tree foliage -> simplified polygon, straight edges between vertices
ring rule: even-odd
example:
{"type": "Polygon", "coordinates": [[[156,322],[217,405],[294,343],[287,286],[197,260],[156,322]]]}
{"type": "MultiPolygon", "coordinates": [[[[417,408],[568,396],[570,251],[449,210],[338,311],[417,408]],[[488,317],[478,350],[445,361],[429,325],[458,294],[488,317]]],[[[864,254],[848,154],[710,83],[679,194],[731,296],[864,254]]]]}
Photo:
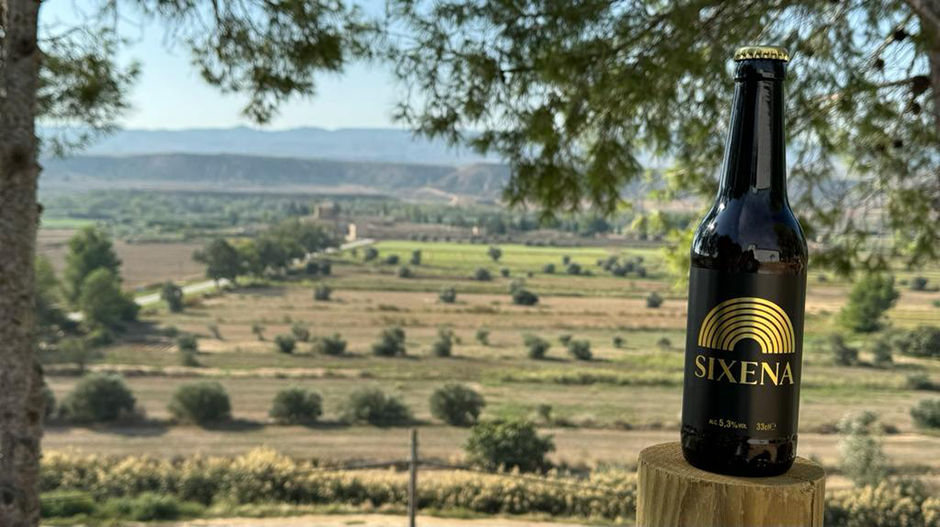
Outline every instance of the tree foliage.
{"type": "Polygon", "coordinates": [[[500,420],[480,423],[474,426],[465,446],[469,461],[490,470],[502,469],[517,469],[522,472],[541,471],[551,466],[545,456],[555,449],[552,437],[540,436],[532,423],[520,420],[500,420]]]}
{"type": "Polygon", "coordinates": [[[94,271],[86,278],[81,287],[81,293],[78,299],[78,306],[84,318],[84,322],[91,327],[101,327],[110,329],[119,328],[127,321],[132,321],[136,319],[139,307],[131,296],[123,292],[120,287],[120,281],[111,270],[102,267],[94,271]]]}
{"type": "Polygon", "coordinates": [[[839,321],[848,329],[859,332],[868,333],[876,331],[882,327],[884,313],[894,305],[899,296],[899,292],[894,288],[894,277],[883,273],[873,273],[864,276],[854,284],[847,304],[839,314],[839,321]]]}
{"type": "Polygon", "coordinates": [[[88,276],[98,269],[109,270],[114,277],[119,277],[121,262],[114,250],[110,239],[102,230],[89,226],[81,229],[69,239],[65,267],[63,275],[66,296],[70,302],[77,303],[82,293],[82,288],[88,276]]]}
{"type": "Polygon", "coordinates": [[[430,397],[430,409],[433,416],[453,426],[469,426],[475,423],[485,405],[485,400],[482,395],[471,388],[457,383],[448,383],[434,391],[430,397]]]}
{"type": "Polygon", "coordinates": [[[816,0],[776,3],[755,2],[610,0],[489,2],[473,0],[388,0],[395,30],[389,55],[407,94],[397,110],[396,118],[423,134],[498,154],[508,161],[513,171],[504,195],[513,205],[534,204],[546,211],[576,210],[588,205],[608,214],[622,206],[621,190],[648,175],[645,167],[652,158],[662,160],[654,197],[671,198],[695,193],[710,200],[716,189],[716,170],[722,158],[732,96],[731,57],[737,47],[766,41],[786,47],[792,55],[786,128],[793,196],[805,227],[822,245],[814,260],[846,273],[856,264],[883,269],[892,254],[902,254],[910,263],[937,258],[940,245],[940,185],[937,181],[940,116],[940,53],[940,7],[934,2],[842,1],[816,0]],[[893,244],[874,246],[871,227],[879,221],[893,234],[893,244]]]}

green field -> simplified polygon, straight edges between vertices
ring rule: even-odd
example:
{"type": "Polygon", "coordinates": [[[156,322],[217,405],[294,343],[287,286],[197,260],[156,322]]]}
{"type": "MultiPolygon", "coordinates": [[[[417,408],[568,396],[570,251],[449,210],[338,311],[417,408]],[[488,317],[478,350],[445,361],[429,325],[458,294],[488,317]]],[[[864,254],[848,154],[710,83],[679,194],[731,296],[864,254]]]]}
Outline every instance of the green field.
{"type": "MultiPolygon", "coordinates": [[[[488,401],[482,418],[515,417],[531,418],[557,437],[554,459],[571,463],[632,465],[640,447],[678,437],[685,317],[685,294],[673,286],[658,250],[647,248],[569,248],[502,245],[503,257],[496,263],[487,256],[487,245],[393,241],[377,243],[378,261],[363,263],[364,249],[334,256],[330,277],[254,283],[222,294],[195,298],[182,314],[151,308],[140,323],[107,349],[91,368],[123,372],[149,417],[145,424],[80,428],[52,424],[43,440],[46,448],[76,447],[89,452],[114,453],[148,452],[170,456],[202,451],[235,453],[266,444],[294,455],[343,460],[400,458],[406,446],[404,428],[349,427],[339,421],[338,412],[349,393],[362,386],[376,386],[400,396],[413,410],[431,455],[444,459],[459,458],[466,431],[439,424],[429,413],[428,396],[445,381],[458,381],[476,388],[488,401]],[[232,397],[234,424],[208,430],[170,425],[165,407],[177,385],[202,375],[220,379],[232,397]],[[273,425],[266,413],[278,389],[294,385],[315,389],[323,395],[325,411],[321,424],[310,428],[273,425]],[[319,356],[304,342],[293,355],[278,353],[272,340],[296,323],[307,325],[314,337],[339,333],[349,343],[346,356],[319,356]],[[399,324],[407,333],[407,358],[373,357],[369,349],[381,330],[399,324]],[[199,335],[201,369],[182,368],[173,339],[163,334],[170,327],[199,335]],[[611,255],[642,259],[648,276],[614,277],[596,264],[611,255]],[[452,327],[459,339],[450,358],[435,358],[430,349],[440,326],[452,327]],[[575,361],[557,340],[563,334],[590,341],[594,361],[575,361]],[[507,289],[514,278],[541,296],[536,307],[513,306],[507,289]],[[521,340],[531,332],[553,342],[546,360],[530,360],[521,340]],[[561,260],[566,254],[592,276],[566,275],[561,260]],[[311,291],[322,282],[334,288],[330,302],[314,301],[311,291]],[[454,286],[459,294],[455,304],[441,304],[437,293],[445,286],[454,286]],[[654,290],[667,299],[660,308],[648,308],[644,298],[654,290]],[[488,268],[493,277],[489,282],[471,279],[478,267],[488,268]],[[413,250],[422,250],[422,263],[414,267],[407,263],[413,250]],[[474,336],[481,327],[489,330],[489,343],[478,343],[474,336]],[[398,278],[400,265],[412,267],[414,278],[398,278]],[[263,342],[251,333],[255,323],[265,327],[263,342]],[[389,254],[399,254],[398,266],[380,263],[389,254]],[[539,405],[551,405],[550,421],[539,415],[539,405]],[[541,272],[548,262],[557,265],[554,275],[541,272]],[[216,325],[222,338],[213,337],[208,326],[216,325]],[[615,335],[625,340],[621,348],[613,345],[615,335]],[[505,266],[511,277],[499,275],[505,266]]],[[[914,402],[936,394],[906,389],[906,375],[922,371],[940,385],[940,363],[896,355],[892,368],[870,366],[870,337],[849,339],[861,349],[862,366],[834,366],[823,343],[848,292],[845,282],[821,281],[812,273],[808,297],[801,422],[800,453],[816,455],[831,467],[836,461],[834,425],[848,410],[873,409],[892,430],[885,443],[893,462],[934,479],[940,477],[940,458],[922,455],[925,449],[940,452],[940,437],[915,428],[908,413],[914,402]]],[[[912,292],[902,288],[902,296],[889,318],[896,328],[937,322],[936,292],[912,292]]],[[[52,366],[49,383],[59,399],[65,395],[78,378],[52,366]]],[[[937,279],[937,270],[918,274],[937,279]]]]}

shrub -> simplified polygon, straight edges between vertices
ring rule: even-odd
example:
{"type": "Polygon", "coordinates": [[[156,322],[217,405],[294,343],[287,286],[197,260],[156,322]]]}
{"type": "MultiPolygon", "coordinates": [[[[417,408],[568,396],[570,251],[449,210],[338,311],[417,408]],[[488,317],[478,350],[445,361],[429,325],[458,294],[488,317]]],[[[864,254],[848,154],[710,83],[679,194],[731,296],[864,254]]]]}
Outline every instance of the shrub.
{"type": "Polygon", "coordinates": [[[80,380],[62,402],[59,409],[60,415],[64,418],[78,422],[104,422],[111,421],[134,414],[136,407],[136,399],[121,377],[113,375],[90,374],[80,380]]]}
{"type": "Polygon", "coordinates": [[[184,299],[182,289],[171,281],[167,281],[161,286],[160,297],[167,305],[170,312],[182,312],[184,308],[184,299]]]}
{"type": "Polygon", "coordinates": [[[474,273],[473,278],[478,281],[491,281],[492,277],[489,271],[485,268],[480,267],[476,269],[474,273]]]}
{"type": "Polygon", "coordinates": [[[555,270],[555,264],[553,263],[548,263],[544,265],[542,269],[543,273],[548,274],[554,274],[555,270]]]}
{"type": "Polygon", "coordinates": [[[265,327],[259,324],[253,323],[251,329],[252,334],[256,336],[259,341],[264,341],[264,335],[265,327]]]}
{"type": "Polygon", "coordinates": [[[440,291],[439,295],[439,299],[442,303],[451,304],[455,302],[457,297],[456,289],[452,286],[446,286],[440,291]]]}
{"type": "Polygon", "coordinates": [[[571,257],[567,254],[562,256],[562,261],[563,265],[567,265],[571,263],[571,257]]]}
{"type": "Polygon", "coordinates": [[[872,347],[873,362],[877,366],[885,367],[893,363],[893,352],[891,344],[887,338],[882,337],[875,340],[872,347]]]}
{"type": "Polygon", "coordinates": [[[847,345],[842,335],[835,333],[830,335],[828,340],[829,350],[835,363],[839,365],[848,366],[854,365],[858,363],[858,350],[847,345]]]}
{"type": "Polygon", "coordinates": [[[912,291],[924,291],[927,289],[928,279],[922,276],[918,276],[911,279],[909,286],[912,291]]]}
{"type": "Polygon", "coordinates": [[[501,276],[505,278],[509,278],[511,273],[511,270],[507,267],[502,267],[501,266],[500,271],[501,276]]]}
{"type": "Polygon", "coordinates": [[[315,300],[320,301],[329,301],[331,297],[332,289],[331,287],[325,284],[320,284],[315,287],[313,296],[315,300]]]}
{"type": "Polygon", "coordinates": [[[420,266],[422,261],[422,255],[421,250],[414,250],[411,255],[410,260],[410,264],[416,266],[420,266]]]}
{"type": "Polygon", "coordinates": [[[896,343],[898,350],[903,354],[920,357],[929,357],[940,358],[940,327],[923,325],[915,328],[902,334],[897,338],[896,343]]]}
{"type": "Polygon", "coordinates": [[[582,272],[580,265],[576,263],[569,263],[566,268],[566,273],[570,275],[580,275],[582,272]]]}
{"type": "Polygon", "coordinates": [[[180,422],[203,424],[228,420],[231,416],[231,406],[229,397],[226,391],[220,383],[213,381],[199,381],[181,385],[174,394],[167,408],[171,415],[180,422]]]}
{"type": "Polygon", "coordinates": [[[306,324],[298,321],[293,323],[291,327],[291,331],[292,335],[296,340],[305,342],[309,342],[311,336],[309,328],[306,324]]]}
{"type": "Polygon", "coordinates": [[[150,492],[145,492],[138,495],[110,499],[103,503],[101,514],[107,517],[125,519],[140,522],[160,520],[176,520],[182,515],[183,506],[176,497],[150,492]]]}
{"type": "Polygon", "coordinates": [[[431,413],[434,417],[454,426],[470,426],[476,422],[485,404],[484,398],[478,393],[472,389],[463,385],[455,383],[448,383],[434,391],[430,398],[430,405],[431,413]]]}
{"type": "Polygon", "coordinates": [[[432,351],[436,357],[451,357],[455,338],[455,335],[452,329],[447,327],[438,327],[438,338],[432,345],[432,351]]]}
{"type": "Polygon", "coordinates": [[[390,254],[392,255],[388,255],[384,260],[385,265],[398,265],[400,261],[400,257],[396,254],[390,254]]]}
{"type": "Polygon", "coordinates": [[[497,246],[490,246],[487,252],[488,256],[495,262],[499,261],[502,255],[502,250],[497,246]]]}
{"type": "Polygon", "coordinates": [[[672,344],[670,339],[666,337],[662,337],[657,340],[656,344],[659,348],[664,349],[668,349],[672,347],[672,344]]]}
{"type": "Polygon", "coordinates": [[[322,400],[319,394],[296,387],[280,390],[276,395],[268,415],[277,422],[283,424],[295,424],[314,423],[322,414],[322,400]]]}
{"type": "Polygon", "coordinates": [[[925,399],[918,402],[910,411],[911,416],[917,425],[924,428],[940,428],[940,399],[925,399]]]}
{"type": "Polygon", "coordinates": [[[573,338],[572,334],[569,333],[565,333],[558,336],[558,340],[560,344],[567,346],[572,339],[573,338]]]}
{"type": "Polygon", "coordinates": [[[481,345],[488,346],[489,344],[488,337],[489,339],[490,331],[485,328],[478,328],[475,333],[475,338],[481,345]]]}
{"type": "Polygon", "coordinates": [[[880,443],[874,435],[875,424],[878,418],[873,412],[867,411],[854,413],[846,414],[840,421],[837,427],[842,436],[838,446],[840,457],[839,466],[842,472],[857,485],[876,484],[887,475],[886,458],[882,451],[880,443]]]}
{"type": "Polygon", "coordinates": [[[312,276],[318,275],[320,272],[320,266],[318,262],[314,261],[308,261],[305,265],[304,269],[306,274],[312,276]]]}
{"type": "Polygon", "coordinates": [[[368,262],[374,260],[378,258],[379,254],[378,250],[373,247],[367,247],[364,252],[364,261],[368,262]]]}
{"type": "Polygon", "coordinates": [[[551,345],[547,340],[532,334],[527,334],[523,336],[524,343],[528,350],[528,354],[529,358],[538,360],[544,358],[551,345]]]}
{"type": "Polygon", "coordinates": [[[336,356],[344,354],[348,343],[341,337],[339,333],[335,333],[333,336],[323,337],[317,340],[315,347],[316,351],[322,354],[336,356]]]}
{"type": "Polygon", "coordinates": [[[67,490],[60,490],[56,491],[42,493],[40,497],[41,516],[44,518],[67,518],[81,514],[88,515],[92,514],[96,508],[96,502],[90,494],[84,492],[67,490]]]}
{"type": "Polygon", "coordinates": [[[916,372],[908,375],[905,380],[905,385],[908,389],[917,390],[933,390],[935,386],[926,372],[916,372]]]}
{"type": "Polygon", "coordinates": [[[292,335],[284,334],[275,337],[275,343],[278,351],[287,354],[291,354],[295,351],[296,347],[296,339],[292,335]]]}
{"type": "Polygon", "coordinates": [[[397,275],[400,278],[412,278],[414,275],[410,268],[406,266],[402,266],[398,268],[397,275]]]}
{"type": "Polygon", "coordinates": [[[366,423],[379,426],[387,426],[401,424],[405,424],[411,420],[411,413],[408,407],[397,397],[387,395],[378,388],[362,388],[351,393],[342,412],[342,416],[345,421],[352,423],[366,423]]]}
{"type": "Polygon", "coordinates": [[[658,308],[662,305],[664,300],[663,297],[656,292],[651,292],[646,298],[646,308],[658,308]]]}
{"type": "Polygon", "coordinates": [[[332,269],[331,262],[329,261],[322,261],[324,262],[320,262],[320,272],[322,275],[327,276],[331,275],[332,269]]]}
{"type": "Polygon", "coordinates": [[[615,348],[623,348],[625,344],[625,340],[622,336],[618,335],[612,338],[612,343],[615,348]]]}
{"type": "Polygon", "coordinates": [[[194,353],[198,352],[198,340],[195,334],[185,333],[177,336],[176,343],[179,351],[184,352],[194,353]]]}
{"type": "Polygon", "coordinates": [[[567,345],[568,351],[576,360],[589,361],[592,359],[592,355],[590,342],[586,340],[571,340],[567,345]]]}
{"type": "Polygon", "coordinates": [[[405,338],[405,330],[398,326],[395,326],[384,329],[381,333],[377,342],[372,345],[372,352],[374,355],[387,357],[402,356],[406,355],[405,338]]]}
{"type": "Polygon", "coordinates": [[[532,306],[538,304],[539,300],[538,295],[524,288],[519,288],[512,293],[513,304],[525,306],[532,306]]]}
{"type": "Polygon", "coordinates": [[[517,469],[521,472],[541,471],[551,467],[546,455],[554,450],[554,444],[551,438],[540,436],[532,423],[520,420],[499,420],[480,423],[473,427],[465,448],[469,461],[488,470],[504,469],[517,469]]]}
{"type": "Polygon", "coordinates": [[[839,314],[839,321],[845,327],[853,331],[867,333],[876,331],[881,328],[884,313],[894,305],[899,295],[894,286],[894,276],[878,273],[873,273],[867,275],[854,284],[847,304],[839,314]]]}
{"type": "Polygon", "coordinates": [[[186,351],[184,350],[180,352],[180,362],[182,366],[189,367],[198,367],[202,366],[198,360],[195,351],[186,351]]]}

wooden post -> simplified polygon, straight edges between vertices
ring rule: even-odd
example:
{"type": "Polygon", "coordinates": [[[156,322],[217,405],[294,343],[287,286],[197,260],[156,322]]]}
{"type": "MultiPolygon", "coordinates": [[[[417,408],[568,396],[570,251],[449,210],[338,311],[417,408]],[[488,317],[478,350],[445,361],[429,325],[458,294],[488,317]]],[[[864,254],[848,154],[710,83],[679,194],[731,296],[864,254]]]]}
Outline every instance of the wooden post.
{"type": "Polygon", "coordinates": [[[417,429],[411,429],[410,442],[409,478],[408,495],[408,505],[409,527],[416,527],[417,498],[417,488],[418,448],[417,429]]]}
{"type": "Polygon", "coordinates": [[[639,455],[638,476],[637,527],[706,526],[802,526],[821,527],[823,523],[825,480],[825,472],[821,466],[807,459],[798,457],[793,466],[785,475],[763,478],[748,478],[719,475],[697,469],[689,465],[683,457],[679,442],[656,445],[645,449],[639,455]]]}

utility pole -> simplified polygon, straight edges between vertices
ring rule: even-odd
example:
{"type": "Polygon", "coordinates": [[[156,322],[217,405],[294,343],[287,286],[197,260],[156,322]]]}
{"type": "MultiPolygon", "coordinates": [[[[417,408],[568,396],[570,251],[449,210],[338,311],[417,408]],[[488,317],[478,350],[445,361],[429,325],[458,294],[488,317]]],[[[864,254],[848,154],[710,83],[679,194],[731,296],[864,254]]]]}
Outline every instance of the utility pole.
{"type": "Polygon", "coordinates": [[[416,527],[417,495],[417,490],[418,448],[417,429],[412,428],[410,436],[410,452],[408,498],[409,527],[416,527]]]}

